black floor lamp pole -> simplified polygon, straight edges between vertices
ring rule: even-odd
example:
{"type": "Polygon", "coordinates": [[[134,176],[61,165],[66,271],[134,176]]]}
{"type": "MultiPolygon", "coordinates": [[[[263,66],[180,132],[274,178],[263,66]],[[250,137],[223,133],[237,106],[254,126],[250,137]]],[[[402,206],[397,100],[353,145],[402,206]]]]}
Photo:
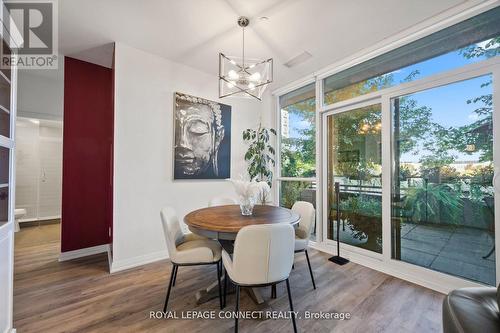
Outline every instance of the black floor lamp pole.
{"type": "Polygon", "coordinates": [[[336,256],[332,256],[329,260],[339,265],[343,265],[349,262],[349,260],[340,256],[340,184],[339,182],[335,182],[335,187],[336,207],[336,211],[337,233],[337,254],[336,256]]]}

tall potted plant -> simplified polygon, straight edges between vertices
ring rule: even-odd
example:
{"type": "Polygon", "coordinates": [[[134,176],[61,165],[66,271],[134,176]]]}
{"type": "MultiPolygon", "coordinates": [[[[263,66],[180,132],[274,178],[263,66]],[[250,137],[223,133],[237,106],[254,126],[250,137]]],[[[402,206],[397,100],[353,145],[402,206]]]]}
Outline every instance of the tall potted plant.
{"type": "MultiPolygon", "coordinates": [[[[248,164],[247,171],[250,179],[259,182],[266,182],[270,188],[272,185],[273,173],[273,169],[275,165],[275,150],[270,142],[271,134],[276,136],[276,129],[263,127],[261,123],[260,123],[257,129],[246,129],[243,133],[243,141],[248,144],[248,149],[244,157],[248,164]]],[[[262,205],[268,202],[269,191],[261,191],[259,200],[262,205]]]]}

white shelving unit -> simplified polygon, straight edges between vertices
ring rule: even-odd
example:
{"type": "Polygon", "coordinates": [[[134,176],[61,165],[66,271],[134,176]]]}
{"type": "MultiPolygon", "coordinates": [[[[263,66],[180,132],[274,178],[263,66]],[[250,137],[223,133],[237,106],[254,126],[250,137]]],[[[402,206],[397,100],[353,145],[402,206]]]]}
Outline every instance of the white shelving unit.
{"type": "MultiPolygon", "coordinates": [[[[17,89],[17,68],[4,69],[0,68],[0,286],[0,332],[10,332],[13,328],[13,264],[14,240],[13,232],[14,228],[15,168],[15,131],[16,111],[17,89]]],[[[9,33],[16,28],[6,29],[2,22],[0,25],[1,43],[1,49],[4,54],[13,46],[21,45],[20,41],[11,37],[9,33]]],[[[0,18],[3,18],[4,7],[3,0],[0,0],[0,18]]]]}

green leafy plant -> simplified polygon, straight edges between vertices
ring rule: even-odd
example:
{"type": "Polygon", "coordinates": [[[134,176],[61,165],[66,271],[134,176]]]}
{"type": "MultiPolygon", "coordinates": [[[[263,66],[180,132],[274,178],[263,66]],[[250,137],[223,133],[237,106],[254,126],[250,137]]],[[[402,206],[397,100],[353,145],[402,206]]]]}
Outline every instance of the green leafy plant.
{"type": "Polygon", "coordinates": [[[360,240],[369,239],[363,244],[359,246],[381,253],[382,249],[382,225],[381,221],[382,209],[381,199],[359,194],[358,196],[350,196],[340,201],[341,218],[347,225],[353,238],[360,240]]]}
{"type": "Polygon", "coordinates": [[[366,216],[377,217],[381,217],[381,213],[382,209],[381,202],[380,200],[374,199],[368,197],[360,196],[351,196],[346,199],[340,201],[340,207],[341,211],[346,212],[354,212],[361,215],[366,216]]]}
{"type": "Polygon", "coordinates": [[[247,171],[251,180],[266,182],[271,188],[272,184],[273,174],[273,169],[275,165],[275,151],[270,142],[271,134],[276,135],[276,130],[272,128],[265,128],[260,123],[258,129],[246,129],[243,133],[243,141],[248,144],[248,149],[245,155],[245,159],[248,163],[247,171]]]}
{"type": "Polygon", "coordinates": [[[449,218],[450,222],[458,224],[459,222],[459,216],[462,210],[463,206],[461,195],[448,185],[442,184],[431,184],[407,189],[404,201],[404,209],[410,212],[413,220],[418,221],[429,222],[431,216],[434,216],[440,213],[440,208],[443,208],[442,213],[446,215],[445,218],[449,218]]]}

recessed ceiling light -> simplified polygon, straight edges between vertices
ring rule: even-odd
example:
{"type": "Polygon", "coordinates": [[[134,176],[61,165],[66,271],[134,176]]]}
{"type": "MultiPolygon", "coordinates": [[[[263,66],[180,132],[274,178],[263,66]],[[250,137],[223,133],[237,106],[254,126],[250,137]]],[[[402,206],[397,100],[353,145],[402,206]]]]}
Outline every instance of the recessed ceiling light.
{"type": "Polygon", "coordinates": [[[269,17],[265,16],[261,16],[260,15],[259,20],[265,21],[269,20],[269,17]]]}

